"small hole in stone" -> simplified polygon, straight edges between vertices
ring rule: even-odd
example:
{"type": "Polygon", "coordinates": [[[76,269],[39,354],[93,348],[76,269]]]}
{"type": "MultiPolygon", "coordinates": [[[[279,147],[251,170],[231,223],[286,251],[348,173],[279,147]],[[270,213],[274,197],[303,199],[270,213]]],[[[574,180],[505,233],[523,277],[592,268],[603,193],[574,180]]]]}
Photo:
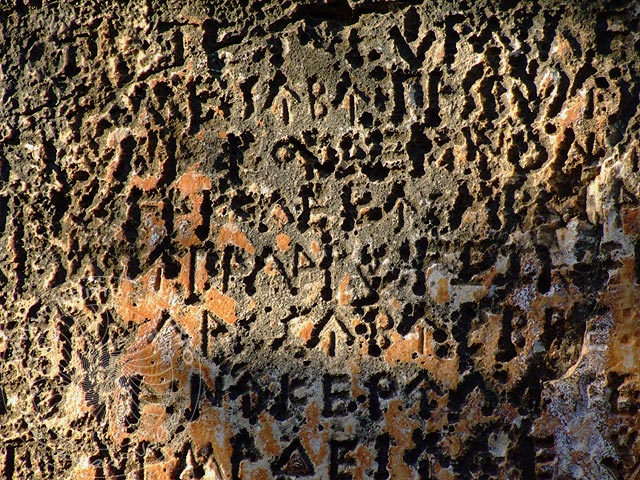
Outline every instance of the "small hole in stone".
{"type": "Polygon", "coordinates": [[[433,336],[434,340],[438,343],[442,343],[446,341],[447,339],[447,333],[443,330],[438,328],[434,331],[433,336]]]}
{"type": "Polygon", "coordinates": [[[499,382],[503,384],[507,383],[508,379],[508,374],[504,371],[496,371],[493,375],[494,378],[499,382]]]}
{"type": "Polygon", "coordinates": [[[387,76],[387,74],[382,67],[378,66],[377,66],[370,72],[369,76],[374,79],[379,81],[383,79],[387,76]]]}
{"type": "Polygon", "coordinates": [[[376,357],[380,356],[381,352],[381,350],[379,346],[375,344],[371,344],[370,346],[369,344],[368,352],[370,356],[376,357]]]}
{"type": "Polygon", "coordinates": [[[441,345],[435,350],[436,355],[440,358],[447,358],[449,354],[449,346],[447,345],[441,345]]]}
{"type": "Polygon", "coordinates": [[[369,128],[372,127],[373,123],[373,116],[372,114],[368,112],[364,112],[360,117],[360,121],[365,128],[369,128]]]}

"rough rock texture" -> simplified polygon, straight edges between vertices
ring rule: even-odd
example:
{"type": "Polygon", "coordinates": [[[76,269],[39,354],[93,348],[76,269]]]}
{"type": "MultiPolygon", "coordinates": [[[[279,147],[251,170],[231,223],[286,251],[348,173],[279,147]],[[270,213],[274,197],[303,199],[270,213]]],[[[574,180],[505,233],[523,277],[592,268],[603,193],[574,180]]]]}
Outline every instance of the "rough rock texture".
{"type": "Polygon", "coordinates": [[[640,335],[640,174],[638,170],[640,10],[635,1],[554,3],[541,1],[397,2],[358,0],[131,2],[17,2],[0,10],[0,470],[5,478],[250,479],[397,479],[640,478],[640,335]]]}

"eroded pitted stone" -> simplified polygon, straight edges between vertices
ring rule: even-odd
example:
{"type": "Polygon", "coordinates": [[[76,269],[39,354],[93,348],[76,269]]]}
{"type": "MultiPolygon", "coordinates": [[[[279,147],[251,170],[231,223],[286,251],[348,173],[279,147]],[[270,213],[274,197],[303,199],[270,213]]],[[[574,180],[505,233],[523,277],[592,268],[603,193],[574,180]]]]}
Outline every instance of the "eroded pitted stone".
{"type": "Polygon", "coordinates": [[[506,478],[550,478],[632,478],[637,467],[638,346],[636,340],[639,250],[637,139],[638,55],[634,2],[590,6],[486,2],[454,9],[448,2],[411,4],[363,2],[194,2],[179,6],[150,1],[109,9],[102,5],[18,4],[0,20],[3,92],[0,173],[0,400],[1,470],[6,478],[506,478]]]}

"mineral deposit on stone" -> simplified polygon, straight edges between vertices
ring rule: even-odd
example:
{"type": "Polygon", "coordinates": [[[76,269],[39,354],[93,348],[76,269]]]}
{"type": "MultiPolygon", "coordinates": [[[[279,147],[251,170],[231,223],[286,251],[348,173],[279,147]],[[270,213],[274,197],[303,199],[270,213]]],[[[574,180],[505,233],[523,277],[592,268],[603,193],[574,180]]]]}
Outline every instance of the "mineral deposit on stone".
{"type": "Polygon", "coordinates": [[[640,479],[640,6],[635,0],[571,1],[186,0],[82,1],[13,0],[0,3],[0,477],[8,479],[245,479],[407,479],[640,479]]]}

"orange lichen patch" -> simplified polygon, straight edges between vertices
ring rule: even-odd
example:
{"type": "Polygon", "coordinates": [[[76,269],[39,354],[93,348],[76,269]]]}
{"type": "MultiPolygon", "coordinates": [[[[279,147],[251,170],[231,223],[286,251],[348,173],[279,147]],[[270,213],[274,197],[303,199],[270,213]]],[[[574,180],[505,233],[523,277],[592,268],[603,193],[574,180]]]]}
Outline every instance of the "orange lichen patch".
{"type": "Polygon", "coordinates": [[[173,318],[176,322],[190,337],[193,345],[200,345],[202,340],[202,326],[203,318],[205,314],[204,309],[196,306],[187,306],[180,304],[171,309],[173,318]]]}
{"type": "Polygon", "coordinates": [[[192,262],[192,254],[190,250],[183,257],[179,259],[180,267],[180,271],[177,280],[178,284],[182,285],[188,295],[193,292],[193,278],[191,270],[192,262]]]}
{"type": "Polygon", "coordinates": [[[143,178],[138,175],[132,175],[130,182],[132,187],[136,187],[144,192],[148,192],[157,188],[160,179],[160,175],[152,175],[143,178]]]}
{"type": "Polygon", "coordinates": [[[417,473],[409,466],[403,460],[404,453],[414,447],[414,443],[412,437],[413,431],[420,426],[420,422],[411,418],[408,413],[403,407],[402,399],[394,399],[389,402],[389,407],[385,415],[385,424],[384,428],[390,435],[394,441],[389,450],[389,464],[388,466],[390,478],[395,478],[410,479],[417,478],[417,473]]]}
{"type": "Polygon", "coordinates": [[[178,241],[185,247],[189,247],[201,242],[195,233],[197,228],[203,225],[204,220],[200,212],[204,198],[203,197],[202,190],[210,190],[212,185],[210,178],[196,171],[200,164],[196,164],[188,171],[181,176],[174,184],[182,196],[188,198],[191,204],[189,213],[176,216],[175,223],[178,235],[178,241]]]}
{"type": "Polygon", "coordinates": [[[239,478],[242,480],[271,480],[273,477],[270,472],[270,468],[263,466],[257,466],[248,462],[243,460],[240,464],[239,469],[239,478]]]}
{"type": "Polygon", "coordinates": [[[339,304],[344,306],[349,305],[352,299],[352,295],[348,289],[349,285],[350,275],[345,273],[342,280],[339,285],[338,293],[337,298],[339,304]]]}
{"type": "Polygon", "coordinates": [[[138,329],[138,333],[135,341],[127,350],[123,356],[123,373],[128,376],[138,374],[142,375],[144,381],[152,390],[158,394],[166,393],[172,381],[177,380],[183,385],[187,379],[189,367],[182,362],[182,342],[180,333],[172,324],[166,324],[159,332],[146,327],[153,324],[146,324],[138,329]]]}
{"type": "Polygon", "coordinates": [[[581,301],[581,294],[574,285],[563,286],[561,276],[554,271],[552,278],[552,285],[548,292],[544,294],[539,293],[533,286],[527,286],[517,291],[511,296],[510,301],[513,305],[518,307],[526,314],[527,320],[526,324],[521,331],[525,344],[521,347],[516,347],[517,355],[506,364],[508,377],[504,387],[508,389],[513,388],[520,380],[529,367],[531,358],[545,349],[540,340],[544,332],[547,312],[550,309],[566,312],[570,310],[575,303],[581,301]]]}
{"type": "Polygon", "coordinates": [[[348,456],[354,459],[355,466],[353,472],[353,480],[363,480],[366,478],[370,478],[366,474],[367,470],[371,467],[374,456],[364,445],[360,444],[354,452],[350,452],[348,456]]]}
{"type": "Polygon", "coordinates": [[[396,445],[405,447],[405,450],[413,447],[414,445],[412,438],[413,431],[421,425],[418,421],[410,418],[407,411],[404,407],[401,399],[396,398],[390,401],[388,410],[385,413],[385,425],[384,430],[388,432],[395,441],[396,445]]]}
{"type": "Polygon", "coordinates": [[[499,340],[502,333],[503,318],[499,315],[487,314],[483,323],[476,328],[468,336],[468,346],[480,346],[474,358],[476,364],[487,381],[494,383],[500,389],[510,389],[518,383],[530,364],[530,360],[536,353],[545,351],[540,339],[543,334],[548,310],[569,311],[574,303],[579,302],[581,298],[580,292],[572,285],[562,287],[560,276],[554,273],[552,280],[552,285],[548,293],[540,294],[533,285],[524,286],[511,295],[509,303],[519,308],[526,317],[526,323],[519,333],[522,337],[523,346],[515,346],[517,355],[507,362],[503,362],[500,368],[505,370],[507,374],[506,383],[496,383],[493,377],[498,368],[496,354],[499,350],[499,340]]]}
{"type": "Polygon", "coordinates": [[[76,465],[71,473],[70,480],[93,480],[98,478],[98,467],[90,462],[90,457],[84,456],[76,465]]]}
{"type": "Polygon", "coordinates": [[[312,337],[313,330],[314,326],[314,322],[311,320],[306,320],[300,329],[299,334],[299,336],[305,343],[309,341],[312,337]]]}
{"type": "Polygon", "coordinates": [[[609,371],[624,375],[631,375],[636,382],[640,374],[640,339],[638,335],[638,326],[640,322],[640,311],[639,307],[640,287],[635,281],[636,277],[634,258],[625,258],[621,260],[622,266],[612,276],[607,290],[602,296],[602,301],[611,308],[614,321],[614,326],[607,351],[607,366],[609,371]]]}
{"type": "Polygon", "coordinates": [[[225,295],[214,287],[207,291],[205,299],[205,308],[222,320],[230,324],[235,323],[237,319],[236,312],[236,303],[234,299],[225,295]]]}
{"type": "Polygon", "coordinates": [[[623,229],[626,234],[638,237],[640,237],[640,207],[631,208],[627,207],[622,209],[622,219],[623,229]]]}
{"type": "Polygon", "coordinates": [[[320,422],[320,406],[314,399],[307,407],[305,411],[306,421],[305,425],[301,428],[300,435],[301,443],[308,455],[312,463],[318,468],[324,467],[326,470],[329,460],[329,443],[330,433],[327,421],[320,422]]]}
{"type": "MultiPolygon", "coordinates": [[[[364,358],[366,358],[369,354],[369,345],[367,339],[363,337],[359,337],[358,340],[358,347],[360,352],[360,356],[364,358]]],[[[382,338],[384,337],[379,337],[382,338]]]]}
{"type": "MultiPolygon", "coordinates": [[[[185,305],[185,300],[193,290],[192,259],[192,253],[187,253],[180,261],[181,268],[177,279],[166,280],[159,268],[152,269],[135,282],[125,278],[120,281],[118,312],[125,321],[130,321],[140,324],[148,320],[160,320],[163,312],[167,312],[185,332],[190,335],[195,345],[200,344],[202,320],[206,309],[230,324],[236,322],[235,300],[223,294],[213,287],[205,291],[205,303],[185,305]]],[[[204,257],[198,255],[195,267],[196,271],[195,280],[199,290],[203,291],[207,280],[206,268],[204,264],[204,257]]]]}
{"type": "Polygon", "coordinates": [[[494,371],[496,362],[496,352],[499,352],[499,343],[502,327],[502,316],[498,314],[487,313],[485,317],[485,321],[475,330],[470,333],[468,339],[468,343],[469,347],[479,346],[477,353],[474,356],[474,360],[480,371],[487,381],[492,381],[492,375],[494,371]]]}
{"type": "Polygon", "coordinates": [[[384,313],[383,312],[379,312],[376,317],[375,321],[378,328],[382,330],[385,330],[391,327],[391,321],[388,316],[384,313]]]}
{"type": "Polygon", "coordinates": [[[429,371],[438,382],[446,388],[453,389],[457,387],[459,380],[458,368],[459,360],[456,352],[452,358],[440,358],[435,353],[436,343],[433,338],[433,331],[430,327],[422,326],[417,326],[409,334],[404,337],[395,332],[391,332],[391,344],[385,354],[385,361],[390,364],[405,363],[414,363],[429,371]]]}
{"type": "Polygon", "coordinates": [[[431,433],[440,431],[450,423],[448,419],[448,405],[449,397],[448,392],[440,396],[433,391],[430,391],[428,395],[429,401],[431,403],[435,403],[435,407],[432,411],[430,417],[423,428],[425,432],[431,433]]]}
{"type": "Polygon", "coordinates": [[[208,176],[198,173],[197,170],[201,165],[197,164],[192,166],[190,170],[183,174],[175,183],[176,187],[184,197],[189,197],[204,190],[210,190],[212,186],[211,180],[208,176]]]}
{"type": "Polygon", "coordinates": [[[257,436],[258,442],[258,448],[265,454],[274,457],[278,456],[281,451],[281,447],[275,435],[274,430],[275,420],[269,413],[264,412],[260,414],[259,419],[260,425],[257,436]]]}
{"type": "Polygon", "coordinates": [[[558,34],[555,39],[555,44],[551,50],[551,54],[558,57],[564,61],[568,61],[574,56],[572,47],[568,39],[562,34],[558,34]]]}
{"type": "Polygon", "coordinates": [[[232,433],[232,427],[225,417],[226,405],[221,408],[215,408],[206,403],[201,406],[200,413],[200,417],[195,421],[189,424],[190,437],[197,452],[207,445],[211,445],[215,460],[221,471],[223,480],[230,479],[232,470],[231,460],[233,451],[231,443],[232,433]]]}
{"type": "Polygon", "coordinates": [[[276,204],[273,208],[271,212],[271,217],[275,220],[279,227],[281,227],[289,222],[289,218],[284,210],[280,205],[276,204]]]}
{"type": "Polygon", "coordinates": [[[450,301],[451,297],[450,298],[449,286],[449,280],[445,278],[439,278],[437,284],[437,292],[434,298],[438,304],[442,304],[450,301]]]}
{"type": "Polygon", "coordinates": [[[171,309],[177,324],[178,324],[185,329],[192,339],[194,345],[199,345],[201,341],[201,336],[202,322],[204,311],[198,307],[179,305],[171,309]]]}
{"type": "Polygon", "coordinates": [[[445,468],[440,465],[437,461],[433,467],[433,472],[436,480],[455,480],[455,475],[449,468],[445,468]]]}
{"type": "Polygon", "coordinates": [[[321,351],[328,356],[332,356],[335,354],[336,340],[336,336],[334,331],[325,331],[322,335],[321,341],[319,346],[321,351]]]}
{"type": "Polygon", "coordinates": [[[439,270],[438,265],[433,265],[426,271],[426,280],[430,296],[439,304],[443,304],[449,302],[451,299],[450,284],[449,278],[443,275],[441,271],[439,270]]]}
{"type": "Polygon", "coordinates": [[[481,283],[484,288],[484,292],[479,292],[483,294],[478,294],[476,300],[478,301],[485,297],[489,293],[490,289],[493,284],[493,280],[498,272],[496,267],[494,264],[487,272],[477,275],[473,277],[472,282],[477,282],[481,283]]]}
{"type": "Polygon", "coordinates": [[[135,282],[126,278],[121,279],[119,290],[119,302],[117,310],[121,317],[126,321],[130,321],[136,323],[141,323],[147,320],[160,319],[163,310],[168,309],[171,289],[169,284],[164,279],[160,270],[155,268],[150,270],[137,281],[135,282]]]}
{"type": "Polygon", "coordinates": [[[345,96],[342,103],[342,108],[348,111],[350,111],[353,107],[353,95],[349,94],[350,95],[345,95],[345,96]]]}
{"type": "Polygon", "coordinates": [[[321,252],[321,248],[320,244],[316,241],[315,240],[310,242],[310,248],[313,254],[317,256],[319,256],[321,252]]]}
{"type": "Polygon", "coordinates": [[[220,106],[216,105],[214,105],[212,109],[214,113],[220,117],[225,118],[229,115],[224,109],[220,108],[220,106]]]}
{"type": "Polygon", "coordinates": [[[139,428],[138,426],[137,435],[138,441],[147,441],[151,443],[164,442],[167,438],[167,431],[164,426],[164,422],[167,417],[165,406],[157,403],[147,403],[142,406],[140,413],[139,428]]]}
{"type": "Polygon", "coordinates": [[[176,478],[177,469],[180,461],[176,458],[171,458],[167,460],[150,464],[145,464],[144,469],[144,476],[145,480],[172,480],[176,478]]]}
{"type": "Polygon", "coordinates": [[[241,248],[251,255],[255,254],[255,249],[248,240],[244,233],[233,223],[229,223],[224,226],[220,227],[216,241],[216,244],[219,249],[223,249],[228,245],[232,245],[241,248]]]}
{"type": "Polygon", "coordinates": [[[278,249],[282,252],[286,252],[290,247],[290,244],[291,240],[289,236],[283,233],[280,234],[276,236],[276,241],[278,249]]]}
{"type": "Polygon", "coordinates": [[[396,298],[392,298],[389,302],[389,306],[395,311],[399,311],[402,307],[402,303],[396,298]]]}
{"type": "Polygon", "coordinates": [[[477,387],[468,395],[467,400],[460,413],[460,418],[454,425],[454,431],[445,435],[443,439],[438,444],[447,451],[451,458],[456,459],[463,451],[464,444],[473,437],[474,428],[478,425],[493,421],[497,417],[493,416],[484,416],[481,410],[485,401],[485,397],[477,387]]]}
{"type": "Polygon", "coordinates": [[[354,399],[356,399],[362,396],[366,396],[366,390],[364,390],[360,384],[360,376],[361,368],[360,364],[358,360],[354,360],[350,362],[351,389],[351,394],[354,399]]]}

